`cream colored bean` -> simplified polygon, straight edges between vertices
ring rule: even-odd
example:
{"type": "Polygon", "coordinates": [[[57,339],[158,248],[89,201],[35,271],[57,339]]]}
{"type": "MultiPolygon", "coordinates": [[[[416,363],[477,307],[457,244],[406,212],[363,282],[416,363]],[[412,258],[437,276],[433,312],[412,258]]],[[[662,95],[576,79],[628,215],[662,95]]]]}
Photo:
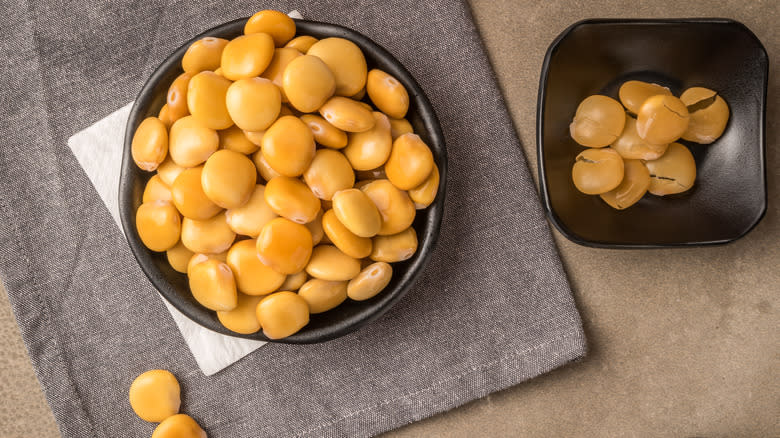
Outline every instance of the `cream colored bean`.
{"type": "Polygon", "coordinates": [[[338,149],[344,148],[347,144],[348,138],[346,133],[332,125],[323,118],[317,115],[309,114],[305,114],[299,118],[309,127],[313,134],[316,143],[329,148],[338,149]]]}
{"type": "Polygon", "coordinates": [[[410,133],[414,133],[413,127],[409,121],[405,118],[397,119],[390,118],[391,134],[393,141],[399,137],[404,134],[410,133]]]}
{"type": "Polygon", "coordinates": [[[282,12],[274,10],[264,10],[256,13],[250,17],[245,25],[244,30],[245,34],[265,33],[271,36],[276,47],[282,47],[292,39],[296,32],[296,26],[294,20],[282,12]]]}
{"type": "Polygon", "coordinates": [[[378,234],[381,235],[390,235],[398,233],[411,226],[416,215],[415,205],[411,200],[407,192],[400,190],[387,180],[376,180],[364,186],[361,190],[372,200],[380,214],[382,224],[378,234]]]}
{"type": "Polygon", "coordinates": [[[324,61],[333,73],[336,80],[336,94],[342,96],[351,96],[356,94],[366,85],[367,73],[367,66],[365,58],[361,50],[355,43],[343,38],[333,37],[323,39],[312,45],[306,54],[316,56],[324,61]]]}
{"type": "Polygon", "coordinates": [[[154,171],[166,158],[168,151],[168,132],[164,123],[156,117],[148,117],[140,123],[134,134],[131,145],[131,155],[136,165],[141,169],[147,171],[154,171]]]}
{"type": "Polygon", "coordinates": [[[228,150],[219,150],[208,159],[203,167],[201,181],[203,191],[210,200],[222,208],[238,208],[245,204],[254,190],[256,185],[257,171],[251,160],[241,153],[228,150]]]}
{"type": "Polygon", "coordinates": [[[358,301],[363,301],[374,297],[388,285],[392,277],[392,269],[391,265],[385,262],[376,262],[370,264],[362,269],[358,276],[349,281],[347,288],[347,296],[353,300],[358,301]]]}
{"type": "Polygon", "coordinates": [[[226,211],[226,220],[231,229],[238,234],[248,236],[255,238],[259,235],[264,225],[278,216],[265,201],[265,186],[257,184],[248,201],[240,207],[226,211]]]}
{"type": "Polygon", "coordinates": [[[306,54],[312,45],[316,43],[318,39],[314,37],[306,35],[301,35],[290,40],[284,47],[293,48],[297,50],[302,54],[306,54]]]}
{"type": "Polygon", "coordinates": [[[389,117],[399,119],[405,117],[409,107],[409,96],[405,87],[396,78],[381,70],[377,69],[372,69],[367,76],[366,91],[375,106],[389,117]]]}
{"type": "Polygon", "coordinates": [[[230,41],[225,47],[222,54],[221,63],[222,73],[225,78],[234,81],[241,79],[248,78],[257,77],[267,68],[270,63],[274,53],[274,42],[271,36],[265,33],[252,33],[252,34],[240,36],[230,41]]]}
{"type": "Polygon", "coordinates": [[[309,309],[308,305],[304,299],[296,293],[288,291],[281,291],[270,295],[264,298],[257,306],[257,317],[263,329],[263,333],[270,339],[281,339],[292,335],[301,330],[309,321],[309,309]]]}
{"type": "Polygon", "coordinates": [[[182,59],[182,66],[185,72],[192,73],[197,73],[203,71],[214,71],[220,67],[223,48],[227,45],[228,40],[222,38],[206,37],[193,43],[186,51],[182,59]]]}
{"type": "Polygon", "coordinates": [[[315,154],[316,147],[312,133],[308,126],[295,116],[285,116],[278,119],[266,132],[262,141],[262,154],[269,165],[277,172],[284,176],[295,177],[302,175],[309,166],[315,154]]]}
{"type": "Polygon", "coordinates": [[[313,112],[320,108],[334,93],[336,89],[336,80],[332,71],[321,59],[315,56],[305,55],[291,60],[284,71],[281,82],[284,92],[292,106],[302,112],[313,112]]]}
{"type": "Polygon", "coordinates": [[[272,168],[265,159],[262,153],[262,150],[257,150],[252,156],[253,163],[254,163],[260,176],[267,182],[276,177],[281,176],[279,173],[272,168]]]}
{"type": "Polygon", "coordinates": [[[171,189],[163,182],[159,175],[153,175],[146,184],[142,197],[142,203],[144,203],[161,200],[164,201],[172,201],[171,189]]]}
{"type": "Polygon", "coordinates": [[[256,246],[256,241],[252,239],[237,242],[229,249],[227,256],[227,263],[230,267],[235,277],[237,287],[239,291],[249,295],[265,295],[277,290],[285,280],[286,276],[275,271],[261,262],[258,256],[256,246]]]}
{"type": "Polygon", "coordinates": [[[216,130],[225,129],[234,124],[231,118],[226,105],[226,95],[231,82],[223,77],[216,74],[210,71],[204,71],[193,76],[188,85],[187,94],[187,105],[190,113],[205,126],[211,129],[216,130]]]}
{"type": "Polygon", "coordinates": [[[326,200],[330,200],[336,192],[347,189],[352,188],[355,182],[355,174],[348,160],[340,152],[328,149],[321,149],[316,152],[310,165],[303,175],[304,180],[316,197],[326,200]]]}
{"type": "Polygon", "coordinates": [[[197,166],[203,163],[218,149],[219,143],[219,137],[216,131],[204,125],[192,116],[186,116],[176,121],[172,126],[170,132],[170,136],[169,153],[173,161],[178,165],[185,168],[189,168],[197,166]]]}
{"type": "Polygon", "coordinates": [[[175,180],[171,190],[173,202],[176,207],[184,217],[197,220],[206,220],[213,217],[223,209],[218,206],[207,196],[202,187],[202,180],[203,166],[196,167],[184,170],[175,180]]]}
{"type": "Polygon", "coordinates": [[[136,213],[136,226],[138,234],[140,238],[146,247],[153,251],[160,252],[165,251],[175,246],[179,239],[182,229],[181,217],[173,204],[167,201],[153,201],[155,202],[141,204],[136,213]]]}
{"type": "Polygon", "coordinates": [[[432,172],[426,180],[420,185],[408,191],[409,198],[414,202],[416,209],[424,209],[431,205],[437,196],[440,179],[438,167],[434,165],[432,172]]]}
{"type": "Polygon", "coordinates": [[[320,201],[312,192],[308,186],[299,180],[295,178],[281,176],[272,179],[267,183],[265,191],[265,198],[266,202],[275,213],[296,223],[302,224],[306,224],[314,220],[319,212],[321,207],[320,201]]]}
{"type": "Polygon", "coordinates": [[[221,311],[228,311],[236,308],[238,303],[235,279],[233,273],[227,264],[214,259],[210,259],[192,266],[188,273],[190,289],[194,298],[202,305],[210,310],[221,311]]]}
{"type": "Polygon", "coordinates": [[[264,131],[275,121],[279,114],[281,107],[281,95],[279,89],[269,80],[265,78],[253,77],[238,80],[229,86],[226,96],[226,104],[229,115],[238,127],[247,131],[264,131]]]}
{"type": "Polygon", "coordinates": [[[359,189],[353,188],[351,189],[343,190],[336,193],[333,198],[333,210],[336,216],[342,224],[354,234],[361,237],[371,237],[377,234],[382,228],[382,221],[380,213],[372,199],[365,193],[359,189]]]}
{"type": "Polygon", "coordinates": [[[347,281],[328,281],[315,278],[308,281],[300,287],[298,294],[307,302],[311,314],[323,313],[336,307],[345,301],[347,297],[347,281]]]}
{"type": "Polygon", "coordinates": [[[166,251],[166,256],[170,265],[175,271],[186,274],[189,262],[191,260],[195,253],[186,248],[180,241],[173,247],[166,251]]]}
{"type": "Polygon", "coordinates": [[[372,242],[370,238],[358,236],[349,230],[337,217],[332,209],[327,211],[323,214],[322,221],[322,228],[325,234],[333,244],[348,256],[358,259],[368,257],[371,252],[372,246],[372,242]]]}
{"type": "Polygon", "coordinates": [[[308,263],[312,252],[312,235],[306,226],[295,223],[285,218],[276,218],[267,223],[263,228],[257,240],[257,249],[258,255],[263,263],[281,274],[290,275],[302,271],[308,263]]]}
{"type": "Polygon", "coordinates": [[[376,236],[373,240],[373,246],[370,258],[375,261],[391,263],[403,261],[411,258],[417,250],[418,242],[417,236],[415,230],[411,227],[400,233],[388,236],[376,236]]]}
{"type": "Polygon", "coordinates": [[[212,254],[220,253],[229,249],[235,239],[236,235],[227,224],[224,212],[204,221],[190,219],[185,217],[182,223],[181,242],[189,249],[194,252],[212,254]]]}
{"type": "Polygon", "coordinates": [[[383,114],[379,112],[373,112],[374,126],[367,131],[355,133],[350,133],[348,143],[346,147],[343,151],[352,167],[357,170],[368,170],[377,168],[385,164],[391,154],[393,146],[393,141],[391,136],[389,119],[383,114]]]}
{"type": "Polygon", "coordinates": [[[357,276],[360,271],[360,261],[345,254],[335,246],[329,245],[321,245],[314,248],[309,262],[306,267],[306,272],[312,277],[330,281],[347,281],[357,276]]]}
{"type": "Polygon", "coordinates": [[[369,130],[374,126],[375,120],[370,108],[367,108],[359,102],[345,97],[338,96],[334,96],[324,103],[319,109],[319,113],[332,125],[341,130],[349,132],[363,132],[369,130]]]}
{"type": "Polygon", "coordinates": [[[428,177],[432,171],[435,165],[432,153],[429,147],[424,143],[420,137],[415,134],[404,134],[394,141],[391,153],[385,164],[385,171],[388,177],[388,180],[401,190],[410,190],[422,184],[428,177]]]}
{"type": "Polygon", "coordinates": [[[227,129],[218,131],[220,148],[237,152],[244,154],[251,154],[258,150],[260,146],[250,141],[250,140],[239,127],[235,125],[227,129]]]}
{"type": "Polygon", "coordinates": [[[284,90],[282,81],[284,73],[287,67],[294,59],[303,56],[298,50],[291,48],[279,48],[275,50],[272,60],[261,76],[271,81],[281,92],[281,102],[288,102],[288,99],[284,90]]]}
{"type": "Polygon", "coordinates": [[[129,390],[129,402],[134,411],[142,420],[150,422],[159,422],[179,412],[181,402],[180,395],[180,386],[175,376],[167,370],[159,369],[154,369],[145,372],[134,379],[129,390]]]}
{"type": "Polygon", "coordinates": [[[217,311],[217,316],[221,324],[226,328],[234,332],[242,334],[252,334],[260,331],[261,327],[256,314],[257,305],[265,296],[254,296],[238,293],[237,300],[237,305],[234,309],[226,311],[217,311]]]}
{"type": "Polygon", "coordinates": [[[164,183],[170,187],[181,172],[185,171],[185,168],[176,164],[169,155],[157,169],[157,174],[164,183]]]}

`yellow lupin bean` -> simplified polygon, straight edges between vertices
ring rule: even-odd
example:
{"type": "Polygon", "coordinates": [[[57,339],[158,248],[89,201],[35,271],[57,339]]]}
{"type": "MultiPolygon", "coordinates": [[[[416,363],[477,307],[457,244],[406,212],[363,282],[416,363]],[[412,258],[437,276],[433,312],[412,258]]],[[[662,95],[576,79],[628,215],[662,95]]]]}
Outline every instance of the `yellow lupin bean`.
{"type": "Polygon", "coordinates": [[[208,159],[203,167],[201,181],[203,191],[211,201],[223,208],[238,208],[245,204],[254,190],[256,185],[257,173],[255,166],[249,158],[240,153],[228,150],[219,150],[208,159]]]}
{"type": "Polygon", "coordinates": [[[385,171],[389,180],[397,187],[402,190],[410,190],[422,184],[428,177],[432,171],[435,165],[432,153],[430,149],[417,134],[404,134],[395,140],[390,155],[385,164],[385,171]]]}
{"type": "Polygon", "coordinates": [[[671,91],[666,87],[653,83],[649,83],[635,80],[631,80],[622,84],[619,90],[619,98],[621,103],[625,106],[627,110],[635,114],[638,113],[643,103],[649,98],[656,95],[672,95],[671,91]]]}
{"type": "Polygon", "coordinates": [[[360,271],[360,261],[345,254],[335,246],[329,245],[318,245],[313,251],[309,262],[306,267],[306,272],[312,277],[330,281],[347,281],[358,275],[360,271]]]}
{"type": "Polygon", "coordinates": [[[213,217],[223,209],[218,206],[207,196],[202,187],[202,178],[203,166],[196,167],[184,170],[176,179],[171,189],[173,203],[183,216],[191,219],[200,220],[205,220],[213,217]]]}
{"type": "Polygon", "coordinates": [[[171,83],[166,96],[166,104],[168,108],[168,115],[171,121],[171,124],[177,120],[190,114],[187,101],[187,95],[189,83],[194,74],[185,72],[180,75],[171,83]]]}
{"type": "Polygon", "coordinates": [[[173,161],[169,153],[169,155],[160,165],[157,169],[157,174],[164,183],[170,187],[178,176],[186,169],[184,167],[180,166],[173,161]]]}
{"type": "Polygon", "coordinates": [[[255,296],[238,293],[237,305],[234,309],[226,311],[217,311],[217,316],[221,324],[226,328],[234,332],[242,334],[252,334],[258,332],[261,328],[256,312],[257,306],[264,296],[255,296]]]}
{"type": "Polygon", "coordinates": [[[346,97],[334,96],[324,103],[319,109],[319,113],[332,125],[341,130],[349,132],[363,132],[372,128],[375,123],[375,119],[370,108],[367,108],[359,102],[346,97]]]}
{"type": "Polygon", "coordinates": [[[136,165],[141,169],[147,171],[155,171],[167,156],[169,144],[167,128],[164,123],[156,117],[148,117],[140,123],[134,134],[131,145],[131,155],[136,165]]]}
{"type": "Polygon", "coordinates": [[[262,150],[257,150],[252,156],[253,163],[254,163],[260,176],[267,182],[276,177],[281,175],[269,165],[262,154],[262,150]]]}
{"type": "Polygon", "coordinates": [[[251,16],[245,25],[244,30],[244,34],[266,33],[272,37],[274,44],[278,47],[282,47],[293,38],[296,32],[296,26],[294,20],[287,15],[279,11],[273,10],[264,10],[258,12],[251,16]]]}
{"type": "Polygon", "coordinates": [[[398,233],[411,226],[416,215],[416,210],[414,204],[407,193],[400,190],[389,181],[385,179],[381,179],[372,182],[360,188],[373,202],[380,214],[382,224],[378,234],[381,235],[390,235],[398,233]]]}
{"type": "Polygon", "coordinates": [[[169,149],[169,153],[173,161],[178,165],[182,167],[189,168],[197,166],[201,164],[219,148],[219,137],[216,131],[206,126],[192,116],[187,116],[175,121],[170,130],[169,149]]]}
{"type": "Polygon", "coordinates": [[[382,70],[377,69],[373,69],[367,74],[366,92],[371,100],[377,108],[391,118],[400,119],[406,116],[409,106],[409,96],[407,91],[403,85],[395,78],[382,70]]]}
{"type": "Polygon", "coordinates": [[[182,222],[181,242],[190,250],[197,253],[215,254],[223,252],[229,249],[235,239],[236,235],[227,224],[226,218],[224,212],[206,220],[194,220],[185,217],[182,222]]]}
{"type": "Polygon", "coordinates": [[[375,261],[391,263],[403,261],[409,259],[416,252],[418,245],[418,241],[416,231],[411,227],[397,234],[386,236],[377,236],[373,238],[373,246],[370,258],[375,261]]]}
{"type": "Polygon", "coordinates": [[[721,136],[725,130],[730,115],[730,111],[728,105],[722,97],[712,90],[700,87],[693,87],[688,89],[681,95],[680,99],[690,109],[690,121],[687,129],[682,135],[683,139],[696,142],[702,144],[711,144],[721,136]]]}
{"type": "Polygon", "coordinates": [[[391,154],[393,146],[393,142],[390,130],[390,123],[387,116],[379,112],[373,112],[374,126],[367,131],[354,133],[350,133],[348,143],[343,152],[346,157],[353,168],[357,170],[368,170],[377,168],[385,164],[391,154]]]}
{"type": "Polygon", "coordinates": [[[319,40],[316,38],[311,36],[305,35],[301,35],[290,40],[284,47],[297,49],[301,54],[306,54],[313,44],[314,44],[319,40]]]}
{"type": "Polygon", "coordinates": [[[363,268],[360,273],[356,277],[349,281],[347,288],[347,296],[351,299],[357,301],[363,301],[374,297],[388,285],[392,277],[392,269],[391,265],[385,262],[374,262],[363,268]]]}
{"type": "Polygon", "coordinates": [[[305,225],[309,230],[312,235],[312,241],[315,246],[320,243],[324,235],[324,232],[322,224],[322,219],[323,211],[320,209],[315,219],[305,224],[305,225]]]}
{"type": "Polygon", "coordinates": [[[193,76],[188,85],[187,94],[187,104],[190,114],[197,119],[204,125],[214,130],[226,129],[234,124],[228,111],[226,104],[226,95],[231,82],[223,77],[210,71],[203,71],[193,76]]]}
{"type": "Polygon", "coordinates": [[[692,154],[687,147],[679,143],[672,143],[663,156],[656,160],[647,161],[645,164],[650,174],[650,184],[648,191],[653,194],[659,196],[681,193],[688,190],[693,186],[696,176],[696,164],[692,154]]]}
{"type": "Polygon", "coordinates": [[[160,422],[179,412],[181,402],[180,395],[180,386],[175,376],[167,370],[159,369],[154,369],[145,372],[136,377],[129,388],[129,403],[136,414],[145,421],[152,422],[160,422]]]}
{"type": "Polygon", "coordinates": [[[146,247],[153,251],[160,252],[165,251],[175,246],[179,239],[182,229],[182,221],[179,213],[171,202],[167,201],[156,201],[140,205],[136,213],[136,226],[139,236],[146,247]]]}
{"type": "Polygon", "coordinates": [[[235,125],[227,129],[218,131],[220,148],[237,152],[244,154],[251,154],[259,149],[259,145],[254,144],[244,133],[245,132],[235,125]]]}
{"type": "Polygon", "coordinates": [[[306,301],[296,293],[288,291],[280,291],[267,296],[257,305],[257,317],[263,329],[263,333],[270,339],[280,339],[293,335],[305,326],[309,321],[309,307],[306,301]]]}
{"type": "Polygon", "coordinates": [[[230,267],[235,277],[237,287],[239,291],[249,295],[265,295],[277,290],[282,285],[286,278],[286,276],[275,271],[261,262],[258,256],[256,246],[256,241],[252,239],[236,242],[227,253],[227,263],[230,267]]]}
{"type": "Polygon", "coordinates": [[[169,263],[174,270],[181,273],[187,273],[189,263],[195,253],[186,248],[180,241],[173,247],[166,251],[166,256],[169,263]]]}
{"type": "Polygon", "coordinates": [[[640,138],[651,144],[668,144],[679,139],[689,126],[689,114],[686,106],[681,100],[673,96],[663,95],[658,95],[649,98],[643,103],[637,115],[636,129],[640,138]]]}
{"type": "Polygon", "coordinates": [[[267,184],[265,190],[265,198],[266,202],[275,213],[292,221],[299,224],[306,224],[314,220],[319,212],[321,207],[319,199],[314,195],[309,187],[298,179],[290,177],[281,176],[271,179],[267,184]]]}
{"type": "Polygon", "coordinates": [[[332,198],[333,206],[333,211],[341,223],[354,234],[361,237],[371,237],[379,233],[382,227],[382,220],[380,212],[371,198],[365,193],[359,189],[355,188],[338,191],[332,198]]]}
{"type": "Polygon", "coordinates": [[[193,43],[186,51],[182,59],[182,66],[184,71],[190,73],[197,73],[203,71],[214,71],[220,67],[223,48],[227,45],[228,40],[222,38],[206,37],[193,43]]]}
{"type": "Polygon", "coordinates": [[[308,279],[308,275],[304,270],[295,274],[288,275],[285,281],[279,288],[280,291],[297,291],[308,279]]]}
{"type": "Polygon", "coordinates": [[[399,137],[404,134],[411,133],[415,133],[411,124],[408,120],[404,118],[396,119],[390,118],[391,135],[393,140],[397,139],[399,137]]]}
{"type": "Polygon", "coordinates": [[[624,176],[622,181],[616,188],[609,192],[599,195],[607,204],[616,209],[621,210],[629,207],[639,201],[647,191],[651,181],[649,172],[646,166],[639,160],[624,160],[624,176]]]}
{"type": "Polygon", "coordinates": [[[279,88],[266,78],[255,77],[237,80],[229,86],[226,96],[226,102],[228,113],[237,126],[246,131],[265,131],[278,117],[281,107],[281,97],[279,88]]]}
{"type": "Polygon", "coordinates": [[[408,191],[409,198],[414,202],[416,209],[423,209],[432,204],[437,194],[440,181],[440,176],[438,168],[435,164],[431,173],[422,184],[408,191]]]}
{"type": "Polygon", "coordinates": [[[210,310],[221,311],[233,310],[237,305],[237,294],[235,278],[231,269],[226,263],[213,259],[208,259],[191,267],[188,273],[190,289],[194,298],[202,305],[210,310]]]}
{"type": "Polygon", "coordinates": [[[310,165],[303,175],[304,180],[316,197],[326,200],[331,200],[334,194],[338,191],[348,189],[353,187],[355,182],[355,174],[348,160],[338,151],[327,149],[321,149],[316,152],[310,165]]]}
{"type": "Polygon", "coordinates": [[[285,218],[276,218],[267,223],[263,228],[257,240],[257,251],[261,261],[265,264],[281,274],[290,275],[302,271],[308,263],[312,252],[312,235],[306,226],[295,223],[285,218]]]}
{"type": "Polygon", "coordinates": [[[315,154],[316,148],[313,135],[308,126],[295,116],[285,116],[280,118],[268,129],[263,137],[261,151],[268,164],[277,172],[284,176],[295,177],[302,175],[309,166],[315,154]]]}
{"type": "Polygon", "coordinates": [[[576,111],[575,117],[570,125],[570,136],[578,143],[583,146],[595,148],[608,146],[620,136],[624,128],[626,116],[623,106],[617,101],[609,97],[601,95],[594,95],[588,97],[581,102],[576,111]]]}
{"type": "Polygon", "coordinates": [[[335,76],[336,84],[336,94],[342,96],[351,96],[356,94],[366,85],[367,73],[367,66],[365,58],[359,47],[353,42],[343,38],[333,37],[323,39],[311,46],[306,54],[316,56],[328,66],[335,76]]]}
{"type": "Polygon", "coordinates": [[[226,220],[231,229],[238,234],[248,236],[255,238],[259,235],[264,225],[278,216],[265,201],[265,186],[261,185],[256,185],[254,190],[245,204],[235,209],[230,209],[226,211],[226,220]]]}
{"type": "Polygon", "coordinates": [[[308,281],[300,287],[298,294],[307,302],[311,314],[323,313],[336,307],[345,301],[347,297],[347,281],[329,281],[315,278],[308,281]]]}
{"type": "Polygon", "coordinates": [[[162,121],[166,128],[170,128],[173,122],[168,105],[166,102],[161,108],[158,114],[158,118],[162,121]]]}
{"type": "Polygon", "coordinates": [[[172,201],[171,189],[163,182],[159,175],[153,175],[146,184],[142,197],[142,203],[144,203],[161,200],[166,201],[172,201]]]}
{"type": "Polygon", "coordinates": [[[265,33],[254,33],[252,34],[240,36],[230,41],[225,47],[222,53],[221,63],[222,73],[225,78],[234,81],[245,78],[250,78],[258,76],[267,68],[270,63],[274,53],[274,42],[271,36],[265,33]]]}
{"type": "Polygon", "coordinates": [[[280,90],[282,102],[288,102],[288,99],[284,90],[283,89],[283,75],[287,67],[294,59],[303,56],[298,50],[291,48],[279,48],[275,50],[274,55],[269,65],[262,74],[261,77],[268,79],[280,90]]]}
{"type": "Polygon", "coordinates": [[[152,434],[152,438],[207,438],[207,434],[197,423],[194,419],[185,414],[178,414],[167,418],[160,423],[155,429],[152,434]]]}
{"type": "MultiPolygon", "coordinates": [[[[265,134],[265,130],[261,131],[243,131],[246,138],[252,143],[258,147],[262,145],[262,139],[265,134]]],[[[281,115],[281,110],[280,113],[281,115]]]]}
{"type": "Polygon", "coordinates": [[[337,217],[332,209],[327,211],[323,214],[322,221],[322,228],[325,234],[333,244],[348,256],[358,259],[368,257],[371,252],[372,246],[372,242],[370,238],[358,236],[349,230],[337,217]]]}
{"type": "Polygon", "coordinates": [[[345,132],[337,128],[320,116],[312,114],[305,114],[299,118],[309,127],[313,134],[316,143],[329,148],[338,149],[344,148],[347,144],[348,138],[345,132]]]}
{"type": "Polygon", "coordinates": [[[285,94],[293,107],[303,112],[313,112],[320,108],[334,93],[336,89],[336,79],[329,67],[318,56],[304,55],[291,60],[283,72],[281,84],[285,94]]]}
{"type": "Polygon", "coordinates": [[[627,117],[625,126],[622,135],[610,146],[616,151],[625,159],[632,159],[653,160],[658,158],[663,155],[669,144],[654,145],[647,142],[640,137],[637,131],[636,124],[636,119],[631,117],[627,117]]]}
{"type": "Polygon", "coordinates": [[[594,148],[585,150],[576,157],[572,170],[572,180],[577,189],[583,193],[592,195],[606,193],[616,188],[622,182],[624,175],[624,162],[620,155],[611,148],[594,148]]]}

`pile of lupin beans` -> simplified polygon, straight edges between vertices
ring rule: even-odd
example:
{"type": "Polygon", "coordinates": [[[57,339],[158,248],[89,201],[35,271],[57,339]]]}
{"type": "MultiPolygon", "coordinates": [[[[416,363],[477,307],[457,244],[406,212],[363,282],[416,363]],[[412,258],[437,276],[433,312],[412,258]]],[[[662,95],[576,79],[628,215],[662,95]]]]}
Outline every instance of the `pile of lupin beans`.
{"type": "Polygon", "coordinates": [[[626,81],[619,89],[619,101],[603,95],[589,96],[580,103],[570,127],[570,135],[578,144],[590,148],[577,155],[572,171],[573,183],[581,193],[600,196],[609,206],[619,210],[627,208],[639,201],[647,192],[659,196],[685,192],[693,186],[696,176],[696,163],[689,149],[677,141],[681,139],[702,144],[711,144],[723,134],[729,118],[729,106],[714,90],[698,87],[688,88],[679,98],[672,95],[668,88],[655,84],[638,81],[626,81]]]}
{"type": "Polygon", "coordinates": [[[136,415],[145,421],[159,423],[152,434],[152,438],[206,438],[207,434],[194,419],[187,415],[179,413],[181,402],[181,389],[178,381],[174,375],[167,370],[155,369],[142,373],[132,383],[129,390],[129,402],[136,415]]]}
{"type": "Polygon", "coordinates": [[[262,331],[270,339],[280,339],[296,333],[308,323],[310,314],[325,312],[349,299],[361,301],[375,296],[390,283],[393,262],[408,260],[418,249],[417,233],[412,226],[417,210],[430,206],[437,194],[440,176],[431,151],[405,118],[409,105],[408,91],[396,78],[378,69],[369,70],[361,49],[348,39],[296,36],[295,22],[283,13],[267,10],[253,15],[245,25],[244,34],[231,40],[209,37],[192,43],[182,58],[183,73],[173,81],[159,115],[142,120],[132,140],[132,157],[139,168],[156,174],[149,179],[135,218],[140,239],[151,251],[164,252],[174,270],[188,274],[190,290],[197,302],[214,311],[225,328],[244,335],[262,331]]]}

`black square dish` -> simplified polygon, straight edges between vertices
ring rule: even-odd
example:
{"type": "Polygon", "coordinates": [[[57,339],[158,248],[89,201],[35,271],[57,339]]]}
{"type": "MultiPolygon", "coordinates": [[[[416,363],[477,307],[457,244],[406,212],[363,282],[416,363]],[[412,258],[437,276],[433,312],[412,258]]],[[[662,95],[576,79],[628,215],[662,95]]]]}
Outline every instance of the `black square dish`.
{"type": "Polygon", "coordinates": [[[753,33],[741,23],[725,19],[642,20],[587,20],[576,23],[563,32],[549,47],[542,69],[538,101],[537,127],[538,167],[542,198],[550,220],[567,238],[582,245],[613,248],[642,248],[720,244],[730,242],[744,236],[762,219],[767,207],[765,156],[765,113],[768,67],[768,59],[765,49],[753,33]],[[731,115],[724,135],[711,145],[701,145],[680,140],[694,155],[697,166],[697,179],[692,189],[680,195],[659,197],[648,194],[636,204],[623,211],[614,210],[598,197],[580,193],[572,182],[571,171],[575,158],[583,149],[569,135],[569,126],[579,103],[589,95],[601,94],[616,98],[620,85],[627,80],[640,80],[665,85],[677,96],[688,87],[701,86],[716,90],[729,104],[731,115]]]}

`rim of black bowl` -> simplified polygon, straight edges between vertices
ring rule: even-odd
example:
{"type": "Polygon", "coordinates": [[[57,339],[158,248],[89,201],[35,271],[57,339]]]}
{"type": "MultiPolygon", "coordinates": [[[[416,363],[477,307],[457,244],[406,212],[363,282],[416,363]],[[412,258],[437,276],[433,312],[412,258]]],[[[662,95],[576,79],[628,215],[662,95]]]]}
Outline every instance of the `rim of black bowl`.
{"type": "Polygon", "coordinates": [[[305,344],[323,342],[345,335],[379,318],[407,293],[427,263],[438,239],[443,214],[447,173],[447,156],[444,138],[438,118],[429,100],[415,79],[401,63],[385,49],[357,31],[339,25],[308,20],[295,19],[298,31],[303,35],[342,36],[354,42],[371,58],[382,60],[384,69],[404,84],[425,129],[429,145],[434,153],[440,174],[439,192],[433,204],[427,208],[424,230],[419,237],[418,252],[403,272],[394,272],[394,276],[401,277],[395,287],[385,290],[371,300],[372,311],[360,311],[337,324],[307,330],[307,326],[297,333],[286,338],[275,340],[268,339],[261,331],[250,335],[239,334],[226,329],[213,318],[209,319],[202,318],[192,304],[179,294],[166,279],[153,260],[153,253],[143,245],[136,231],[132,178],[135,170],[130,151],[130,147],[135,129],[145,115],[145,110],[153,103],[154,97],[152,91],[176,66],[191,43],[207,36],[234,34],[241,34],[248,17],[234,20],[212,28],[192,38],[177,49],[162,62],[149,77],[139,93],[131,110],[126,127],[119,190],[120,219],[129,245],[142,270],[162,296],[183,314],[200,325],[215,332],[233,337],[290,344],[305,344]]]}
{"type": "Polygon", "coordinates": [[[542,66],[537,101],[536,127],[537,157],[537,169],[541,195],[544,209],[550,221],[561,234],[573,242],[588,247],[611,249],[645,249],[678,248],[724,245],[744,237],[757,226],[766,214],[768,202],[766,167],[766,102],[768,83],[769,64],[766,49],[756,35],[744,24],[736,20],[725,18],[680,18],[658,19],[609,19],[593,18],[578,21],[569,26],[556,37],[548,48],[542,66]],[[765,65],[761,114],[760,145],[761,152],[760,159],[765,190],[761,211],[753,223],[737,236],[727,239],[708,241],[679,242],[663,244],[632,244],[612,243],[589,240],[580,236],[569,229],[561,221],[552,207],[544,171],[543,136],[544,128],[544,100],[551,58],[562,40],[568,36],[573,30],[583,25],[598,24],[646,24],[650,25],[692,23],[719,24],[738,26],[754,39],[762,51],[767,61],[765,65]]]}

